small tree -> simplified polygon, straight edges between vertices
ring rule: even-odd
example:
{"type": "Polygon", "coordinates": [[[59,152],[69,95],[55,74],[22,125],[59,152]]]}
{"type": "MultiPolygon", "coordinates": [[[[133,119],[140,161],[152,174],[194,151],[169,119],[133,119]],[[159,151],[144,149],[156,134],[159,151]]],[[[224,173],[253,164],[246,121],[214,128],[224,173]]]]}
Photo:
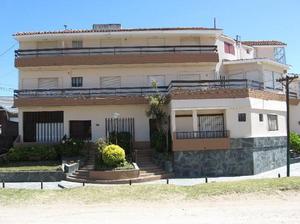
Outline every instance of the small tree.
{"type": "Polygon", "coordinates": [[[164,108],[167,102],[167,100],[166,96],[160,93],[158,89],[157,83],[156,81],[152,81],[152,86],[154,90],[155,90],[153,94],[149,96],[147,96],[148,104],[149,102],[149,107],[147,111],[146,110],[146,115],[150,118],[151,118],[155,120],[155,126],[159,133],[163,133],[167,138],[168,134],[168,123],[167,114],[164,110],[164,108]]]}

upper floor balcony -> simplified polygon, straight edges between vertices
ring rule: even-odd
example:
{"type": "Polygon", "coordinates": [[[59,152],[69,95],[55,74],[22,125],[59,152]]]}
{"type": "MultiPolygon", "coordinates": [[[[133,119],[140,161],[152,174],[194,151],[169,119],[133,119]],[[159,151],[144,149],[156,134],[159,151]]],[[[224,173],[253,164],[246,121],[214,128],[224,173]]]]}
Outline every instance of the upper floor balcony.
{"type": "Polygon", "coordinates": [[[187,63],[210,62],[218,62],[219,60],[217,49],[217,46],[213,45],[177,45],[175,46],[142,46],[120,47],[112,47],[68,48],[35,49],[28,49],[24,50],[20,49],[15,51],[15,66],[18,67],[52,66],[75,65],[97,65],[120,64],[135,64],[158,63],[187,63]]]}
{"type": "MultiPolygon", "coordinates": [[[[171,99],[206,99],[229,98],[235,98],[258,97],[264,99],[286,100],[282,90],[271,90],[264,87],[264,83],[256,81],[244,79],[232,79],[230,80],[203,80],[199,81],[177,80],[171,81],[168,86],[161,86],[156,89],[149,87],[131,87],[109,88],[75,88],[53,89],[33,89],[15,90],[14,94],[15,106],[62,106],[91,105],[132,104],[143,104],[147,103],[146,96],[151,95],[158,92],[169,97],[171,99]]],[[[291,98],[296,99],[298,94],[294,92],[290,92],[291,98]]]]}

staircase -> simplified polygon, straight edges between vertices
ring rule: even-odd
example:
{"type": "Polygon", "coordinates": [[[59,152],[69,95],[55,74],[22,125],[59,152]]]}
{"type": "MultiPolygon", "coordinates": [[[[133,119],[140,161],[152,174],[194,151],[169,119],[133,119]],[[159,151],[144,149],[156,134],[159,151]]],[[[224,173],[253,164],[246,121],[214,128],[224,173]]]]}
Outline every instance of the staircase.
{"type": "Polygon", "coordinates": [[[150,149],[140,149],[136,150],[136,159],[137,164],[140,169],[140,174],[139,178],[142,179],[138,182],[152,181],[162,179],[174,178],[174,174],[172,173],[168,173],[161,168],[155,164],[154,165],[152,157],[153,151],[150,149]]]}
{"type": "Polygon", "coordinates": [[[98,183],[101,184],[121,184],[138,183],[163,179],[173,178],[175,174],[165,172],[165,171],[153,163],[152,159],[152,155],[153,151],[150,149],[139,149],[135,150],[136,154],[137,164],[140,169],[140,177],[131,179],[113,180],[93,180],[89,179],[89,171],[94,169],[95,153],[95,149],[89,151],[88,160],[84,166],[74,173],[72,175],[68,176],[66,180],[74,182],[98,183]]]}

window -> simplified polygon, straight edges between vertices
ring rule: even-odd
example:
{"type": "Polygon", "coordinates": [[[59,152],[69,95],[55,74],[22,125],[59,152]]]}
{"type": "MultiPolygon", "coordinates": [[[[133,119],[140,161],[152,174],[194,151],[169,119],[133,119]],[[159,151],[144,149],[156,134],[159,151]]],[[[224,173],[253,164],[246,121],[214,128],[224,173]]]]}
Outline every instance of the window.
{"type": "Polygon", "coordinates": [[[72,77],[71,82],[72,87],[82,87],[83,85],[83,77],[72,77]]]}
{"type": "Polygon", "coordinates": [[[278,117],[277,115],[273,115],[269,114],[267,115],[268,119],[268,127],[269,131],[277,131],[278,129],[278,117]]]}
{"type": "Polygon", "coordinates": [[[38,88],[43,89],[51,89],[58,88],[58,78],[39,78],[38,81],[38,88]]]}
{"type": "Polygon", "coordinates": [[[246,113],[239,113],[238,116],[238,121],[241,122],[246,122],[246,113]]]}
{"type": "Polygon", "coordinates": [[[107,76],[103,77],[100,77],[100,87],[103,88],[120,88],[121,86],[121,77],[119,76],[107,76]]]}
{"type": "Polygon", "coordinates": [[[286,64],[285,48],[283,47],[275,47],[274,50],[274,57],[275,61],[280,62],[278,63],[286,64]]]}
{"type": "Polygon", "coordinates": [[[226,53],[230,54],[235,55],[235,52],[234,45],[230,43],[226,42],[224,42],[224,49],[225,53],[226,53]]]}
{"type": "Polygon", "coordinates": [[[82,48],[83,46],[83,41],[81,40],[73,40],[72,43],[72,48],[82,48]]]}
{"type": "Polygon", "coordinates": [[[250,54],[251,50],[250,52],[250,49],[247,49],[246,52],[248,54],[250,54]]]}
{"type": "Polygon", "coordinates": [[[263,122],[263,114],[259,114],[259,122],[263,122]]]}

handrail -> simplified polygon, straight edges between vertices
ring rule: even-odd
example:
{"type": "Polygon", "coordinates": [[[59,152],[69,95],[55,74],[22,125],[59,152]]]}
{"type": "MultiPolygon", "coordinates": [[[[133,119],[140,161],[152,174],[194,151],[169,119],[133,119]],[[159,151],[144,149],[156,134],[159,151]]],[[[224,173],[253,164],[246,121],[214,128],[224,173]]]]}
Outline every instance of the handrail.
{"type": "Polygon", "coordinates": [[[212,138],[228,138],[229,136],[229,131],[227,130],[222,130],[220,131],[189,131],[179,132],[175,132],[176,139],[195,139],[212,138]]]}
{"type": "Polygon", "coordinates": [[[169,53],[184,52],[208,52],[217,53],[217,45],[169,45],[167,46],[126,46],[104,47],[96,47],[74,48],[55,48],[33,49],[21,49],[15,50],[15,58],[21,57],[32,56],[55,55],[63,55],[82,54],[86,54],[90,55],[95,54],[113,54],[136,53],[140,54],[147,53],[158,53],[165,52],[169,53]]]}
{"type": "MultiPolygon", "coordinates": [[[[264,86],[262,82],[252,80],[242,79],[233,79],[229,80],[190,80],[172,80],[168,86],[160,86],[155,89],[152,87],[130,87],[108,88],[72,88],[50,89],[29,89],[15,90],[14,93],[15,98],[22,97],[58,97],[89,96],[146,96],[152,94],[158,93],[166,95],[171,93],[173,91],[184,90],[193,91],[197,91],[201,90],[205,91],[209,89],[247,89],[264,90],[264,86]]],[[[297,93],[291,92],[291,96],[294,98],[297,97],[297,93]]]]}

